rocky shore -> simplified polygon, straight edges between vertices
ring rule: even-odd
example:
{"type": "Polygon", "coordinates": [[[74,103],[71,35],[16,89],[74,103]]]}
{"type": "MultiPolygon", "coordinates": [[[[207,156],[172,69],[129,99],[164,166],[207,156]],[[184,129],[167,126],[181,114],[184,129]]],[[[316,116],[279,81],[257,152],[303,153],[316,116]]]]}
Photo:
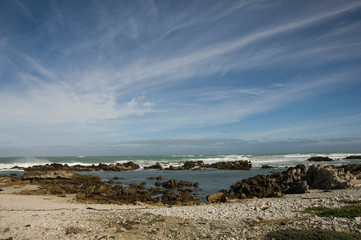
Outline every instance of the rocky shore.
{"type": "MultiPolygon", "coordinates": [[[[23,191],[22,194],[57,195],[75,194],[75,201],[86,203],[121,204],[134,204],[141,203],[157,205],[185,205],[204,204],[205,201],[210,203],[229,202],[233,199],[238,199],[276,197],[281,197],[285,194],[290,194],[305,193],[312,189],[320,189],[324,190],[341,189],[352,187],[356,179],[360,177],[361,168],[360,165],[351,164],[339,167],[335,167],[328,165],[313,165],[307,168],[303,165],[299,165],[292,167],[281,173],[277,172],[267,175],[258,175],[241,181],[217,193],[211,193],[204,200],[197,197],[198,182],[182,181],[178,181],[174,179],[164,180],[159,176],[153,186],[149,186],[146,181],[136,184],[131,184],[127,187],[116,179],[107,181],[102,181],[99,177],[90,175],[82,175],[74,172],[68,171],[64,165],[44,165],[43,168],[47,171],[39,171],[39,167],[35,166],[36,172],[32,170],[22,176],[18,181],[28,181],[32,184],[40,187],[38,189],[29,191],[23,191]],[[57,170],[49,171],[49,170],[56,166],[57,170]]],[[[243,168],[250,165],[246,162],[237,161],[225,164],[224,162],[212,164],[212,167],[243,168]]],[[[183,165],[182,168],[192,169],[200,167],[204,163],[196,162],[188,162],[183,165]]],[[[107,164],[102,164],[102,169],[111,169],[118,164],[105,165],[107,164]]],[[[121,166],[134,168],[134,163],[126,163],[121,166]]]]}
{"type": "MultiPolygon", "coordinates": [[[[308,207],[326,206],[334,208],[348,203],[361,201],[361,166],[353,164],[337,167],[319,164],[307,168],[303,165],[298,165],[283,172],[256,176],[243,180],[222,191],[207,196],[208,205],[192,194],[199,184],[186,181],[164,180],[159,176],[154,187],[145,188],[145,183],[131,185],[126,188],[117,183],[116,179],[105,182],[98,177],[90,175],[82,175],[62,169],[37,172],[31,171],[20,177],[0,177],[0,219],[0,239],[204,239],[263,239],[268,232],[276,229],[297,228],[301,229],[319,228],[350,232],[361,234],[361,218],[351,218],[317,217],[316,215],[301,212],[308,207]]],[[[201,163],[190,162],[180,166],[189,170],[201,167],[201,163]]],[[[242,166],[240,162],[228,166],[242,166]]]]}
{"type": "Polygon", "coordinates": [[[301,229],[318,228],[357,233],[361,234],[360,228],[361,218],[350,218],[318,217],[312,214],[302,212],[305,208],[318,206],[337,207],[361,199],[360,181],[353,188],[347,189],[327,191],[313,190],[308,193],[302,194],[285,195],[281,198],[270,198],[237,200],[224,204],[210,204],[206,205],[161,207],[149,205],[80,204],[72,202],[73,195],[68,195],[64,197],[36,195],[18,195],[17,193],[35,185],[14,185],[10,187],[1,187],[4,191],[0,192],[0,239],[135,239],[263,239],[268,232],[276,229],[297,228],[301,229]]]}
{"type": "MultiPolygon", "coordinates": [[[[87,171],[128,171],[140,169],[140,166],[132,162],[127,162],[125,163],[105,164],[101,163],[97,165],[94,164],[90,165],[78,165],[80,164],[70,166],[67,164],[62,164],[56,163],[41,165],[37,165],[26,168],[22,168],[17,166],[13,167],[13,169],[22,169],[26,171],[51,171],[60,170],[80,172],[87,171]]],[[[206,164],[202,161],[186,161],[183,165],[179,166],[172,166],[165,168],[159,163],[151,166],[145,166],[144,169],[147,170],[153,169],[164,170],[197,170],[207,168],[227,169],[232,170],[250,170],[252,166],[250,161],[244,160],[239,160],[237,161],[218,162],[210,164],[206,164]]]]}

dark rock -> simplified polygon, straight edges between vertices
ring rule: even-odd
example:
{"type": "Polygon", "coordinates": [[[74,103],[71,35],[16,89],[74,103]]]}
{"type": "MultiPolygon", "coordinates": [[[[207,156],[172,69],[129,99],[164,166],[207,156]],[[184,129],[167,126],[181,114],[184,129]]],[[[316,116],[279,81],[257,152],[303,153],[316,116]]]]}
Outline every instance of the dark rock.
{"type": "Polygon", "coordinates": [[[140,168],[139,165],[136,164],[132,162],[128,162],[122,164],[118,163],[114,164],[105,164],[101,163],[97,165],[92,164],[94,165],[89,166],[85,165],[78,165],[70,166],[66,164],[62,164],[54,163],[52,164],[38,165],[26,168],[24,169],[27,171],[53,171],[57,170],[74,171],[101,171],[99,170],[108,171],[123,171],[136,170],[140,168]]]}
{"type": "Polygon", "coordinates": [[[164,169],[167,170],[172,170],[170,171],[177,170],[183,170],[185,169],[181,166],[171,166],[167,168],[164,169]]]}
{"type": "Polygon", "coordinates": [[[188,187],[192,187],[193,185],[193,183],[189,181],[180,181],[178,184],[178,188],[188,187]]]}
{"type": "Polygon", "coordinates": [[[321,164],[319,165],[314,165],[310,166],[307,172],[305,177],[308,184],[310,188],[330,190],[328,189],[338,189],[347,188],[352,186],[352,179],[355,177],[347,171],[347,172],[342,168],[337,169],[337,168],[334,169],[330,166],[321,164]]]}
{"type": "Polygon", "coordinates": [[[243,199],[246,198],[251,198],[258,197],[256,198],[273,197],[279,197],[283,195],[281,182],[281,178],[280,174],[273,174],[271,175],[257,175],[257,176],[242,180],[241,182],[237,182],[236,184],[231,186],[231,188],[237,198],[243,199]]]}
{"type": "Polygon", "coordinates": [[[155,186],[161,186],[162,184],[160,181],[156,181],[155,184],[155,186]]]}
{"type": "Polygon", "coordinates": [[[262,165],[262,169],[269,169],[274,168],[274,166],[268,165],[262,165]]]}
{"type": "Polygon", "coordinates": [[[316,156],[314,157],[312,157],[306,160],[309,161],[319,162],[326,161],[334,161],[334,160],[328,157],[316,156]]]}
{"type": "Polygon", "coordinates": [[[197,166],[198,166],[196,162],[190,161],[188,161],[184,163],[183,168],[186,170],[190,170],[196,167],[197,166]]]}
{"type": "Polygon", "coordinates": [[[354,155],[352,156],[348,156],[344,159],[361,159],[361,155],[354,155]]]}
{"type": "Polygon", "coordinates": [[[166,170],[199,170],[203,168],[215,168],[219,169],[240,170],[250,170],[252,166],[250,161],[243,160],[239,160],[240,161],[215,162],[217,163],[208,164],[204,164],[204,162],[202,161],[187,161],[181,166],[171,166],[165,169],[166,170]]]}
{"type": "Polygon", "coordinates": [[[240,160],[238,161],[218,162],[214,163],[209,166],[212,168],[222,169],[237,170],[250,170],[252,166],[250,161],[244,160],[240,160]]]}
{"type": "Polygon", "coordinates": [[[150,166],[146,166],[143,168],[147,170],[150,169],[154,169],[163,170],[163,167],[159,164],[161,163],[156,163],[155,165],[150,166]]]}
{"type": "Polygon", "coordinates": [[[282,179],[285,184],[296,182],[303,181],[306,174],[307,168],[302,164],[296,165],[298,166],[288,168],[285,172],[282,173],[282,179]]]}
{"type": "Polygon", "coordinates": [[[158,181],[163,180],[163,177],[162,176],[158,176],[156,179],[156,180],[160,180],[158,181]]]}
{"type": "Polygon", "coordinates": [[[284,191],[284,193],[289,194],[298,194],[305,193],[309,191],[309,187],[306,181],[297,181],[299,182],[294,182],[289,184],[288,187],[288,189],[284,191]]]}
{"type": "Polygon", "coordinates": [[[281,184],[283,185],[283,192],[287,194],[296,194],[308,192],[309,188],[306,181],[304,181],[307,169],[304,165],[301,164],[294,167],[291,167],[286,170],[288,171],[283,172],[282,175],[282,180],[281,184]]]}
{"type": "Polygon", "coordinates": [[[176,192],[166,191],[163,195],[161,200],[163,204],[176,205],[194,205],[195,202],[199,200],[199,198],[197,198],[192,195],[190,190],[186,189],[181,189],[183,190],[178,190],[177,194],[176,192]]]}
{"type": "Polygon", "coordinates": [[[162,185],[164,188],[168,188],[173,189],[178,187],[178,182],[175,180],[173,179],[162,183],[162,185]]]}
{"type": "Polygon", "coordinates": [[[358,176],[361,172],[361,165],[353,164],[348,164],[346,165],[342,165],[344,166],[335,167],[338,169],[344,169],[345,172],[347,172],[347,171],[356,176],[357,174],[358,176]]]}
{"type": "MultiPolygon", "coordinates": [[[[88,175],[81,175],[76,173],[64,171],[52,171],[41,173],[30,172],[24,175],[23,180],[31,181],[31,183],[39,185],[39,190],[36,190],[36,194],[53,194],[58,195],[71,194],[75,194],[75,200],[79,202],[89,203],[138,204],[146,203],[149,204],[159,204],[161,200],[166,204],[187,205],[191,205],[200,199],[193,196],[191,188],[195,185],[192,182],[171,180],[163,183],[165,188],[177,189],[175,193],[171,193],[175,190],[170,191],[166,191],[160,188],[153,188],[155,187],[146,188],[146,182],[142,182],[141,184],[130,184],[128,189],[122,186],[112,184],[112,180],[104,183],[99,177],[88,175]]],[[[158,186],[163,184],[157,180],[158,186]]]]}
{"type": "Polygon", "coordinates": [[[217,193],[211,194],[209,194],[206,198],[209,204],[210,203],[220,203],[229,202],[232,197],[231,191],[229,190],[224,190],[222,191],[217,193]]]}

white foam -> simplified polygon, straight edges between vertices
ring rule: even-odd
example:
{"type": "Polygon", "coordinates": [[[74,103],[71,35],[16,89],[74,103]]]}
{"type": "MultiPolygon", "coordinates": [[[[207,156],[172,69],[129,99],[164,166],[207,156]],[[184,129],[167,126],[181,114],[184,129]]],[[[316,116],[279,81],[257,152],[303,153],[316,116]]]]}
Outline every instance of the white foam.
{"type": "Polygon", "coordinates": [[[20,158],[16,159],[11,163],[0,163],[0,171],[5,171],[11,169],[16,166],[20,168],[25,168],[30,167],[36,165],[41,165],[50,164],[51,162],[45,158],[26,157],[24,158],[20,158]]]}

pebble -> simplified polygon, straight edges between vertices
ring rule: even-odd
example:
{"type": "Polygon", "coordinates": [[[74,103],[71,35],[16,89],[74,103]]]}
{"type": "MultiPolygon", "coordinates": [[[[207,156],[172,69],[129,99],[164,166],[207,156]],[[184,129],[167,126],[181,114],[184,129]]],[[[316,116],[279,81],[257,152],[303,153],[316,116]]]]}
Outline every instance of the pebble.
{"type": "Polygon", "coordinates": [[[152,234],[145,235],[148,237],[138,237],[142,239],[195,239],[199,238],[220,239],[242,239],[253,238],[260,239],[269,231],[282,228],[311,228],[315,227],[340,231],[361,232],[358,227],[361,223],[361,217],[353,219],[326,217],[318,217],[311,214],[300,213],[303,209],[316,205],[321,205],[337,207],[346,204],[338,200],[356,200],[361,199],[361,189],[351,189],[349,190],[337,190],[330,192],[321,192],[314,191],[310,194],[294,195],[288,195],[282,198],[251,199],[236,201],[232,203],[223,204],[192,206],[152,207],[135,210],[109,210],[103,211],[85,210],[87,207],[76,209],[63,209],[56,211],[22,211],[2,212],[2,220],[11,215],[17,215],[14,221],[5,225],[5,221],[0,221],[1,238],[28,239],[38,239],[42,233],[41,239],[137,239],[133,232],[145,234],[154,230],[152,234]],[[177,217],[179,221],[172,225],[167,220],[161,220],[158,216],[169,217],[177,217]],[[84,232],[65,234],[67,227],[76,227],[84,232]],[[138,223],[133,225],[134,229],[130,229],[124,224],[130,219],[138,223]],[[276,224],[270,222],[274,220],[280,222],[276,224]],[[147,231],[143,231],[145,227],[149,227],[147,231]],[[309,219],[303,220],[306,216],[309,219]],[[160,234],[164,231],[164,235],[160,234]]]}

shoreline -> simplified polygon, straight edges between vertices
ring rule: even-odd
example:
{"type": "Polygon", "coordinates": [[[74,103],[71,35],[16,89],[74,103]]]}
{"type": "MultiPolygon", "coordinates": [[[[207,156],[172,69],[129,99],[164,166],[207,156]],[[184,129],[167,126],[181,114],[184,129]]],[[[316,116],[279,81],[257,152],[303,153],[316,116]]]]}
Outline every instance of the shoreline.
{"type": "Polygon", "coordinates": [[[361,218],[349,219],[327,217],[322,218],[309,214],[300,213],[306,208],[323,205],[329,207],[334,207],[345,205],[344,200],[361,200],[361,181],[357,180],[355,187],[347,189],[327,191],[313,190],[304,194],[290,194],[280,198],[268,198],[235,200],[230,203],[184,206],[153,206],[145,204],[135,205],[94,204],[77,203],[71,202],[73,195],[67,195],[63,197],[52,195],[17,195],[20,191],[36,187],[32,185],[1,187],[3,191],[0,192],[0,238],[5,239],[139,239],[199,239],[203,238],[216,239],[262,239],[266,233],[272,230],[292,227],[297,228],[320,228],[360,233],[361,218]]]}

